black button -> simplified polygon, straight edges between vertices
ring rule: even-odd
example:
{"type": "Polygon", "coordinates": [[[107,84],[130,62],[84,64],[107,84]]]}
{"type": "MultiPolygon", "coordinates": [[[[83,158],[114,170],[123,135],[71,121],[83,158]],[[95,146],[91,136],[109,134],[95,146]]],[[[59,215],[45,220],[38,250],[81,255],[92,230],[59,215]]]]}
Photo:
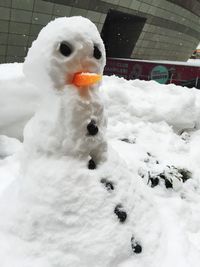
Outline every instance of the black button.
{"type": "Polygon", "coordinates": [[[173,188],[172,182],[167,179],[165,179],[165,184],[166,188],[173,188]]]}
{"type": "Polygon", "coordinates": [[[138,254],[142,252],[142,247],[138,244],[137,243],[133,249],[134,252],[138,254]]]}
{"type": "Polygon", "coordinates": [[[123,209],[122,205],[120,204],[118,204],[115,208],[115,210],[114,211],[121,223],[125,222],[127,218],[127,214],[123,209]]]}
{"type": "Polygon", "coordinates": [[[131,246],[134,253],[138,254],[142,252],[142,246],[135,241],[135,240],[133,236],[131,239],[131,246]]]}
{"type": "Polygon", "coordinates": [[[98,132],[98,127],[96,125],[94,120],[91,120],[91,121],[87,126],[88,133],[93,136],[97,134],[98,132]]]}
{"type": "Polygon", "coordinates": [[[96,165],[94,161],[92,160],[94,159],[90,159],[88,163],[88,169],[96,169],[96,165]]]}
{"type": "Polygon", "coordinates": [[[152,188],[158,185],[159,184],[159,180],[158,177],[154,177],[156,178],[150,178],[151,184],[151,186],[152,188]]]}
{"type": "Polygon", "coordinates": [[[112,182],[107,180],[108,179],[102,178],[101,181],[101,183],[103,183],[108,191],[114,190],[114,186],[112,182]]]}

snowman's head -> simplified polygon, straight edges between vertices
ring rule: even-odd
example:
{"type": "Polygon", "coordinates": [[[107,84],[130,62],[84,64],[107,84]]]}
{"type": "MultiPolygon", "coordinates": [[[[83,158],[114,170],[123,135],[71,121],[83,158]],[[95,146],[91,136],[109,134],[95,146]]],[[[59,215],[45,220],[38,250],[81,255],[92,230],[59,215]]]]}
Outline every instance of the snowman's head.
{"type": "Polygon", "coordinates": [[[62,89],[67,85],[72,84],[75,74],[83,72],[97,74],[101,75],[103,73],[103,69],[105,65],[105,50],[103,42],[95,25],[89,20],[79,16],[74,17],[68,17],[58,18],[51,22],[45,27],[41,31],[29,51],[24,63],[24,72],[28,79],[34,84],[43,88],[54,88],[58,90],[62,89]]]}

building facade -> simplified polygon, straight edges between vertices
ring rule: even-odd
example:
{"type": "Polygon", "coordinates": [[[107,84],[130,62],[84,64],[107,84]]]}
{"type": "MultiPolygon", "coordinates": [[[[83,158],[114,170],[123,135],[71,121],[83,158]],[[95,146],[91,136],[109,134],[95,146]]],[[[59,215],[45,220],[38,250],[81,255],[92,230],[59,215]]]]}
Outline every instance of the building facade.
{"type": "Polygon", "coordinates": [[[95,23],[105,42],[108,55],[113,57],[125,57],[138,59],[161,60],[175,60],[186,61],[191,55],[193,51],[197,46],[200,40],[200,0],[191,0],[189,1],[175,0],[74,0],[0,0],[0,63],[13,62],[23,62],[29,48],[43,26],[56,17],[81,15],[86,17],[95,23]]]}

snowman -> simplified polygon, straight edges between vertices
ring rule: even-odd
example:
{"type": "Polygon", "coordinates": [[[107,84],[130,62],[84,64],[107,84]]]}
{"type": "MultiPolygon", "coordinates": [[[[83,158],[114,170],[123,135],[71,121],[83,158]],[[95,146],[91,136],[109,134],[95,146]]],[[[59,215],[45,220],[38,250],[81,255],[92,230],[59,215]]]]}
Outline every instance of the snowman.
{"type": "Polygon", "coordinates": [[[141,203],[143,199],[136,191],[137,186],[133,182],[132,176],[127,169],[126,165],[107,143],[106,134],[106,118],[99,88],[105,62],[105,48],[95,25],[84,17],[57,18],[44,27],[30,49],[24,64],[24,73],[29,80],[40,89],[43,96],[42,104],[34,116],[27,125],[24,131],[24,142],[20,157],[21,166],[20,175],[13,185],[7,190],[1,200],[0,212],[1,216],[0,229],[0,267],[7,267],[15,266],[26,267],[115,267],[126,259],[142,252],[140,238],[135,236],[134,227],[135,222],[141,217],[141,212],[137,212],[136,202],[141,203]]]}

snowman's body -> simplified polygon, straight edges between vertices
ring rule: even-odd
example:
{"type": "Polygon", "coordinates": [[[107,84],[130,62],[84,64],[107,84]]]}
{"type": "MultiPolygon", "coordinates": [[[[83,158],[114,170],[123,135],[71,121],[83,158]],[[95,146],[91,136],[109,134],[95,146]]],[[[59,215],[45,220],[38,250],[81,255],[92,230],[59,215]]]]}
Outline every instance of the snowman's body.
{"type": "MultiPolygon", "coordinates": [[[[21,178],[27,181],[21,180],[18,189],[15,195],[11,189],[12,196],[10,200],[13,206],[7,215],[4,211],[4,222],[7,224],[0,227],[12,234],[11,240],[6,239],[6,246],[9,244],[9,250],[7,247],[7,255],[11,255],[12,259],[8,256],[8,263],[18,261],[21,263],[20,267],[30,266],[47,267],[52,267],[56,266],[65,267],[96,266],[100,267],[109,266],[118,266],[121,260],[124,260],[132,255],[131,242],[131,238],[133,234],[133,223],[131,217],[131,211],[134,203],[128,202],[126,195],[130,189],[130,180],[127,179],[129,174],[121,167],[121,163],[113,152],[107,162],[101,165],[95,170],[87,170],[87,161],[65,156],[61,157],[49,156],[41,156],[30,160],[31,164],[27,164],[21,178]],[[123,224],[114,212],[115,207],[121,203],[129,216],[123,224]],[[100,182],[105,178],[113,184],[115,190],[107,190],[104,183],[100,182]],[[13,256],[12,251],[16,250],[15,245],[18,243],[24,249],[13,256]],[[31,259],[29,265],[23,265],[24,258],[26,260],[31,259]],[[14,242],[12,241],[14,235],[14,242]]],[[[1,253],[5,254],[5,250],[1,247],[1,253]]],[[[5,265],[0,261],[2,267],[11,265],[5,265]]]]}
{"type": "Polygon", "coordinates": [[[49,24],[40,34],[38,39],[30,50],[25,65],[25,72],[29,78],[41,84],[41,89],[45,91],[44,102],[40,109],[25,128],[24,139],[24,147],[21,157],[21,175],[14,186],[7,192],[1,205],[0,211],[4,218],[1,222],[0,226],[4,233],[9,233],[10,239],[7,238],[7,244],[2,245],[1,254],[13,255],[2,262],[0,254],[0,267],[11,267],[99,267],[116,266],[122,260],[131,255],[132,219],[131,211],[133,207],[133,199],[127,198],[128,192],[132,191],[130,175],[115,152],[108,148],[105,136],[106,121],[97,84],[82,90],[69,83],[70,75],[83,69],[88,71],[102,73],[105,62],[105,54],[103,45],[99,35],[94,25],[86,19],[76,18],[63,18],[49,24]],[[58,54],[58,44],[64,39],[76,47],[69,61],[58,54]],[[94,43],[100,47],[102,58],[97,60],[92,57],[94,43]],[[90,136],[87,126],[93,120],[98,128],[98,133],[90,136]],[[119,216],[114,212],[117,205],[121,205],[126,212],[126,216],[120,220],[119,216]],[[37,49],[44,43],[51,50],[41,59],[43,52],[37,49]],[[91,159],[95,162],[96,168],[92,169],[88,168],[88,163],[91,159]],[[49,36],[54,27],[54,23],[58,30],[53,36],[49,36]],[[73,23],[79,26],[75,36],[73,23]],[[15,249],[12,244],[19,244],[19,249],[15,249]],[[72,34],[67,36],[69,30],[72,34]],[[108,183],[112,188],[106,187],[108,183]],[[5,205],[5,209],[1,206],[5,205]]]}
{"type": "Polygon", "coordinates": [[[59,154],[81,158],[87,158],[91,157],[99,161],[103,160],[103,156],[107,150],[105,135],[106,120],[104,116],[103,107],[98,92],[98,88],[93,88],[92,90],[88,90],[84,96],[80,95],[79,91],[74,89],[74,86],[66,86],[63,91],[57,93],[49,96],[47,100],[44,100],[44,104],[36,115],[25,128],[24,139],[24,145],[29,154],[40,152],[50,154],[59,154]],[[87,130],[87,126],[91,121],[95,121],[95,123],[98,127],[98,134],[94,136],[90,135],[87,130]]]}
{"type": "MultiPolygon", "coordinates": [[[[105,119],[100,120],[94,116],[95,106],[92,108],[93,101],[89,102],[81,97],[75,98],[78,104],[82,103],[83,110],[77,111],[83,123],[77,122],[78,133],[71,131],[67,127],[71,128],[73,124],[66,114],[76,119],[75,113],[65,113],[65,106],[67,109],[67,100],[64,92],[49,98],[55,100],[53,108],[46,110],[46,104],[28,124],[25,129],[24,149],[21,155],[21,175],[12,189],[6,193],[4,215],[4,220],[0,223],[0,227],[12,234],[12,238],[20,240],[19,246],[28,248],[16,253],[11,260],[8,256],[8,263],[1,263],[3,267],[11,267],[14,262],[19,262],[21,267],[87,267],[91,266],[96,267],[116,266],[122,260],[132,255],[131,244],[132,231],[131,212],[133,202],[128,203],[127,194],[131,190],[130,175],[114,151],[107,147],[104,135],[105,119]],[[87,124],[90,117],[94,118],[100,128],[97,136],[89,136],[87,132],[87,124]],[[126,222],[122,223],[113,211],[118,204],[122,204],[128,215],[126,222]],[[88,163],[90,156],[94,158],[97,167],[93,170],[88,169],[88,163]],[[77,142],[73,141],[68,143],[68,131],[73,136],[77,135],[77,142]],[[102,179],[112,183],[114,189],[108,189],[102,179]],[[12,203],[12,210],[6,208],[8,201],[12,203]]],[[[8,254],[12,256],[13,246],[16,242],[11,240],[6,244],[10,244],[8,254]]],[[[103,119],[103,107],[99,107],[100,101],[96,107],[101,110],[100,114],[103,119]]],[[[4,248],[1,253],[5,253],[4,248]]]]}

